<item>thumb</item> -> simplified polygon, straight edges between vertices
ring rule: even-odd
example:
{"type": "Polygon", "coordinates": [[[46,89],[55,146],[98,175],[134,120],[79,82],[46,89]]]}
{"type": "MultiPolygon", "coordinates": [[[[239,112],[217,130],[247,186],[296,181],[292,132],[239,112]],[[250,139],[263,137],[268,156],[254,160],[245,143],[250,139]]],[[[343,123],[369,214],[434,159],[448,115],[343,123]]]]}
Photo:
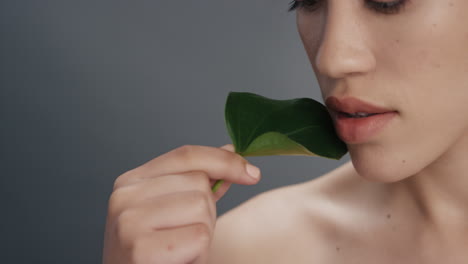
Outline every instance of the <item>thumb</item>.
{"type": "MultiPolygon", "coordinates": [[[[232,184],[231,182],[227,182],[220,180],[211,180],[212,187],[213,186],[216,184],[222,184],[217,188],[219,189],[215,190],[213,194],[215,198],[215,201],[217,201],[223,197],[228,190],[232,184]]],[[[227,144],[222,146],[221,145],[220,149],[226,150],[230,152],[235,152],[235,146],[234,148],[233,144],[227,144]]]]}

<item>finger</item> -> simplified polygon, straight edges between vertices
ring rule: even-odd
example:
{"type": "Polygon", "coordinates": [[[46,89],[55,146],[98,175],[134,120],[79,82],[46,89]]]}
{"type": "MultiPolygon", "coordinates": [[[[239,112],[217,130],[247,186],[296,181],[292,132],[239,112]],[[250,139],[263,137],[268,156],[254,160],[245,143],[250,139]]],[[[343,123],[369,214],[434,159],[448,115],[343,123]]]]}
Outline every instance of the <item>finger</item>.
{"type": "Polygon", "coordinates": [[[161,230],[149,234],[136,240],[133,246],[133,263],[150,263],[154,264],[165,263],[191,263],[195,260],[202,254],[207,252],[211,238],[211,236],[203,224],[192,224],[186,226],[161,230]]]}
{"type": "Polygon", "coordinates": [[[216,214],[214,204],[210,197],[203,193],[195,191],[180,193],[173,193],[148,201],[138,207],[128,209],[122,212],[117,219],[116,230],[118,236],[121,241],[133,241],[137,238],[150,232],[161,229],[172,228],[197,223],[202,223],[209,227],[211,233],[216,219],[216,214]]]}
{"type": "Polygon", "coordinates": [[[124,210],[128,208],[136,207],[148,200],[172,193],[178,193],[190,191],[197,191],[205,193],[211,193],[211,187],[210,182],[206,173],[199,171],[193,171],[174,175],[164,175],[159,177],[147,178],[134,183],[117,188],[112,194],[109,200],[109,215],[114,216],[119,214],[124,210]]]}
{"type": "MultiPolygon", "coordinates": [[[[257,183],[261,176],[260,170],[238,154],[225,149],[202,146],[187,145],[173,150],[154,159],[141,166],[138,170],[134,171],[132,175],[127,176],[127,178],[138,178],[153,177],[168,174],[175,174],[190,171],[203,171],[207,173],[211,179],[222,179],[234,183],[247,185],[251,185],[257,183]]],[[[125,184],[125,177],[121,179],[121,184],[125,184]]]]}

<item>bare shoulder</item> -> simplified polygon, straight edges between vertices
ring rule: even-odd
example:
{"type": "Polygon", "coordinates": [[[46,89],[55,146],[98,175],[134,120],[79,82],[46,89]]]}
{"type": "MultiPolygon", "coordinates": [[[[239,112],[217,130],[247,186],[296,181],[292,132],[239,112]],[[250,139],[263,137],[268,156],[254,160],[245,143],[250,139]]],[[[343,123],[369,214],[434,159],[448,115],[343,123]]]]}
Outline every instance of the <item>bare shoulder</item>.
{"type": "Polygon", "coordinates": [[[330,263],[330,256],[339,253],[341,249],[340,240],[345,230],[353,227],[354,220],[366,217],[365,211],[374,206],[362,201],[368,201],[376,186],[367,183],[357,177],[351,164],[346,164],[321,177],[302,184],[288,186],[262,193],[233,209],[219,218],[216,227],[211,254],[210,263],[321,263],[330,263]]]}
{"type": "Polygon", "coordinates": [[[217,221],[211,254],[210,263],[224,263],[228,264],[241,263],[289,263],[286,258],[284,245],[300,239],[304,235],[298,234],[303,232],[297,223],[304,220],[300,208],[297,191],[300,187],[295,185],[277,189],[260,194],[223,215],[217,221]],[[273,259],[279,262],[272,262],[273,259]]]}

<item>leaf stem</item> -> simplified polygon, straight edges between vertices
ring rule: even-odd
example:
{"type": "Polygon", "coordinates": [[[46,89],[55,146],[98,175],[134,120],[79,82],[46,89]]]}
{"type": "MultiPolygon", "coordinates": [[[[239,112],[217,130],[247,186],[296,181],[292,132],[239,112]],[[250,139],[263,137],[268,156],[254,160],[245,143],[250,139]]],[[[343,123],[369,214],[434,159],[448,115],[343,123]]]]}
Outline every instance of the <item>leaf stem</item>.
{"type": "Polygon", "coordinates": [[[213,186],[212,188],[212,192],[215,193],[216,193],[216,192],[221,186],[224,182],[224,180],[217,180],[213,186]]]}

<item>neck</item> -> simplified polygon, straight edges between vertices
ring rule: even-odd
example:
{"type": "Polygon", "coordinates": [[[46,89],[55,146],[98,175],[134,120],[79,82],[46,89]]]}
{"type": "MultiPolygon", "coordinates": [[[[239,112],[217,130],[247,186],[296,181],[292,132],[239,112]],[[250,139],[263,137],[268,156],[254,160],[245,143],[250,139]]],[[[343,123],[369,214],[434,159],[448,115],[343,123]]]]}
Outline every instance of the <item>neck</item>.
{"type": "Polygon", "coordinates": [[[450,226],[454,228],[467,227],[468,223],[468,164],[467,160],[468,154],[468,133],[465,133],[452,147],[435,161],[415,175],[401,182],[401,185],[415,202],[421,213],[430,223],[439,228],[450,226]]]}

